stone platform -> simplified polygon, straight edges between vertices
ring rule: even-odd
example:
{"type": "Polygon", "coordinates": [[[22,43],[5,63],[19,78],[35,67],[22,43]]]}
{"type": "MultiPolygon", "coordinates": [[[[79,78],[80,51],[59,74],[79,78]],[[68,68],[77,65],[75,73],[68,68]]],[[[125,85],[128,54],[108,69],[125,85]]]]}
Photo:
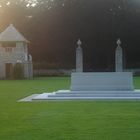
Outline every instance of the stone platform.
{"type": "Polygon", "coordinates": [[[63,90],[59,90],[59,91],[52,93],[45,93],[35,96],[37,97],[35,97],[31,99],[35,101],[40,100],[121,100],[119,99],[124,100],[140,100],[140,90],[130,91],[77,91],[63,90]]]}
{"type": "Polygon", "coordinates": [[[133,82],[132,73],[126,72],[109,72],[107,73],[72,73],[71,78],[71,85],[70,90],[61,90],[51,93],[45,93],[39,94],[30,98],[30,101],[49,100],[140,100],[140,90],[134,90],[133,86],[133,82]]]}

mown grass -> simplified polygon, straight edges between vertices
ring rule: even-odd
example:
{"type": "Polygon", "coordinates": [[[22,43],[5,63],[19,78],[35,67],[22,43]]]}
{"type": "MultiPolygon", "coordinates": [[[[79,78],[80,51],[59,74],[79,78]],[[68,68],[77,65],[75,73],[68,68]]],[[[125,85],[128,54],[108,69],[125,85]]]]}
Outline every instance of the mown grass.
{"type": "MultiPolygon", "coordinates": [[[[140,101],[73,101],[37,102],[17,102],[17,100],[32,94],[35,93],[40,93],[48,91],[52,91],[60,89],[68,89],[70,84],[70,78],[66,77],[52,77],[47,78],[36,78],[33,80],[18,80],[14,81],[12,80],[0,81],[0,140],[140,140],[140,101]]],[[[134,83],[136,88],[140,88],[140,77],[134,77],[134,83]]]]}

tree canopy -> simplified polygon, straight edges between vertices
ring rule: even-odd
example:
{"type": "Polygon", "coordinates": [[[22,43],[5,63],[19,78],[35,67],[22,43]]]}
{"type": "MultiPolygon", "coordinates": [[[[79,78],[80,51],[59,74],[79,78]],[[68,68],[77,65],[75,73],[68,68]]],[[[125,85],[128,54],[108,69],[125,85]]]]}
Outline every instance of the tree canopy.
{"type": "Polygon", "coordinates": [[[17,28],[30,42],[30,51],[33,56],[34,61],[63,63],[64,67],[70,65],[68,66],[74,67],[75,63],[75,54],[76,42],[79,38],[83,41],[84,56],[85,64],[87,68],[106,68],[113,67],[114,57],[114,53],[116,46],[116,39],[121,38],[122,42],[122,46],[124,50],[126,63],[128,67],[133,65],[140,66],[139,59],[140,48],[139,50],[140,43],[139,39],[140,33],[139,28],[140,30],[140,2],[137,0],[119,0],[115,1],[109,0],[56,0],[0,0],[0,31],[2,31],[12,22],[17,28]]]}

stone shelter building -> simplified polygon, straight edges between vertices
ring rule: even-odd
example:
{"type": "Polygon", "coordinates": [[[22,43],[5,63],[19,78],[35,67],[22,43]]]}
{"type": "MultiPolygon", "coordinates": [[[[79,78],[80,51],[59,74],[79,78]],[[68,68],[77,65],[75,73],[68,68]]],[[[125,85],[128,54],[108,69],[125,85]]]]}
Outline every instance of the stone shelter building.
{"type": "Polygon", "coordinates": [[[28,45],[29,41],[26,39],[24,37],[21,33],[19,33],[17,29],[11,24],[1,33],[0,34],[0,79],[8,79],[12,77],[13,73],[14,66],[17,64],[21,64],[23,69],[23,74],[24,78],[32,78],[33,76],[32,58],[32,57],[28,52],[28,45]]]}

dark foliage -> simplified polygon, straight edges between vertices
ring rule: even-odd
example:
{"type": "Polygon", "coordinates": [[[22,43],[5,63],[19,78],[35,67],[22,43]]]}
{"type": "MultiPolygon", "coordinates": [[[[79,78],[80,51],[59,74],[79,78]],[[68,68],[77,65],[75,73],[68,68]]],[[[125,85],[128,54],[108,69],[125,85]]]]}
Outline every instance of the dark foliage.
{"type": "Polygon", "coordinates": [[[23,65],[21,63],[17,63],[14,65],[13,74],[13,78],[16,79],[23,79],[24,77],[23,65]]]}
{"type": "Polygon", "coordinates": [[[2,7],[0,14],[1,19],[0,22],[0,29],[3,30],[9,23],[13,23],[25,36],[29,40],[31,41],[29,50],[33,56],[33,60],[36,62],[57,63],[61,63],[64,68],[70,66],[74,69],[75,63],[75,54],[76,42],[80,37],[83,43],[84,55],[84,60],[85,68],[89,70],[96,69],[104,69],[109,70],[113,69],[114,65],[114,53],[116,46],[116,40],[121,37],[123,50],[124,50],[126,67],[140,67],[140,60],[139,56],[140,50],[139,45],[140,47],[140,7],[140,3],[136,0],[70,0],[54,0],[53,2],[49,0],[38,0],[37,6],[32,6],[32,4],[24,0],[22,2],[18,0],[7,0],[1,2],[2,7]],[[8,5],[4,4],[8,1],[12,2],[8,5]]]}

